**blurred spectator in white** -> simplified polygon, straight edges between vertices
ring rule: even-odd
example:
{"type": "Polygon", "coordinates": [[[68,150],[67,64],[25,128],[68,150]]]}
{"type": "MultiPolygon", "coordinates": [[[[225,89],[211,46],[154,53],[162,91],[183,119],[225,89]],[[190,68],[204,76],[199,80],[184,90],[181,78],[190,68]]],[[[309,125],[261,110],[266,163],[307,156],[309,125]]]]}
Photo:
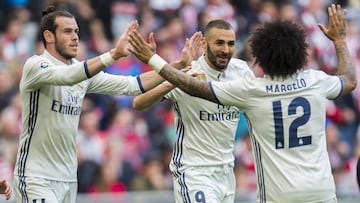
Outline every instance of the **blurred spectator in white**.
{"type": "Polygon", "coordinates": [[[130,0],[114,0],[111,5],[111,11],[112,15],[111,24],[112,35],[115,36],[119,36],[119,34],[123,33],[124,30],[129,23],[136,18],[137,14],[138,16],[139,9],[137,6],[136,1],[130,0]]]}
{"type": "Polygon", "coordinates": [[[99,129],[99,122],[102,115],[100,109],[93,109],[82,113],[79,124],[79,133],[77,137],[77,150],[79,165],[84,161],[92,161],[98,164],[102,164],[104,159],[105,147],[105,138],[102,133],[99,129]]]}

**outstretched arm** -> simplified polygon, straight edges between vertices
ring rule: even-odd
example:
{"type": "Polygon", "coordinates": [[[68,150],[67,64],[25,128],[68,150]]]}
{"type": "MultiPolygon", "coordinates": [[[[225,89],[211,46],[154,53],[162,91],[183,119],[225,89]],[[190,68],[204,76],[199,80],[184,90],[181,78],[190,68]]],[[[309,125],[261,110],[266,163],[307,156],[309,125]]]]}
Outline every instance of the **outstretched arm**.
{"type": "Polygon", "coordinates": [[[7,201],[8,200],[9,200],[11,196],[11,187],[9,183],[5,180],[0,180],[0,194],[4,194],[7,201]]]}
{"type": "MultiPolygon", "coordinates": [[[[175,88],[172,84],[167,82],[159,85],[156,87],[144,93],[134,97],[132,105],[135,110],[141,111],[146,110],[150,107],[163,99],[165,95],[175,88]]],[[[183,72],[189,71],[190,67],[189,65],[187,68],[182,69],[183,72]]],[[[155,71],[151,71],[157,74],[155,75],[158,75],[155,71]]],[[[174,66],[173,63],[172,66],[174,66]]]]}
{"type": "Polygon", "coordinates": [[[356,71],[351,59],[348,48],[346,42],[346,38],[345,40],[346,34],[347,24],[346,19],[347,11],[345,10],[342,12],[340,4],[336,6],[332,3],[331,7],[328,7],[328,13],[329,17],[328,24],[328,28],[321,24],[319,24],[319,27],[327,38],[332,41],[335,47],[337,55],[338,61],[338,69],[337,74],[343,79],[344,83],[344,87],[343,91],[340,96],[343,96],[349,93],[356,88],[357,83],[356,76],[356,71]]]}
{"type": "Polygon", "coordinates": [[[176,69],[166,62],[159,56],[157,55],[143,43],[142,42],[142,38],[140,34],[135,30],[130,34],[129,42],[133,46],[128,50],[131,52],[140,60],[145,63],[153,67],[156,72],[157,72],[164,78],[174,85],[178,87],[190,95],[206,99],[210,101],[217,102],[217,100],[214,95],[213,95],[207,82],[200,81],[195,79],[191,76],[176,69]]]}

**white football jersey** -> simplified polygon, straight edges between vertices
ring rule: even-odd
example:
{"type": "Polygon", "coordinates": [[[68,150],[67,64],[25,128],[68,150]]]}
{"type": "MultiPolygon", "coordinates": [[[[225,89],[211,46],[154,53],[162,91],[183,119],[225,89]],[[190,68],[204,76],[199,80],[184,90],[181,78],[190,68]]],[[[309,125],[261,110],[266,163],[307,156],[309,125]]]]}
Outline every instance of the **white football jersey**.
{"type": "MultiPolygon", "coordinates": [[[[212,166],[233,163],[234,159],[233,151],[235,134],[239,118],[239,109],[228,105],[224,106],[195,97],[190,96],[178,88],[175,88],[164,97],[173,100],[173,107],[175,118],[175,123],[177,138],[173,150],[173,154],[170,166],[172,172],[176,177],[186,168],[192,166],[212,166]]],[[[207,81],[221,81],[240,80],[244,77],[248,77],[255,78],[245,61],[238,59],[231,59],[228,66],[224,72],[220,72],[210,68],[206,62],[203,56],[192,63],[192,68],[188,73],[204,73],[207,81]]]]}
{"type": "Polygon", "coordinates": [[[81,111],[82,102],[86,93],[98,93],[114,95],[137,95],[141,93],[141,85],[138,77],[112,75],[101,72],[87,80],[84,63],[73,60],[73,65],[67,65],[56,59],[45,51],[41,56],[36,55],[28,59],[24,66],[23,73],[20,84],[20,93],[22,100],[22,122],[23,126],[14,174],[23,177],[29,176],[61,181],[76,181],[77,166],[76,145],[76,137],[78,129],[79,118],[81,111]]]}
{"type": "Polygon", "coordinates": [[[257,192],[258,202],[321,202],[335,198],[335,187],[326,146],[325,124],[326,118],[325,107],[328,99],[336,99],[342,91],[343,85],[342,80],[337,76],[331,76],[316,70],[306,70],[287,80],[272,80],[268,77],[238,80],[225,83],[211,82],[211,87],[215,95],[221,104],[228,106],[236,106],[243,111],[248,120],[252,143],[257,176],[257,192]]]}

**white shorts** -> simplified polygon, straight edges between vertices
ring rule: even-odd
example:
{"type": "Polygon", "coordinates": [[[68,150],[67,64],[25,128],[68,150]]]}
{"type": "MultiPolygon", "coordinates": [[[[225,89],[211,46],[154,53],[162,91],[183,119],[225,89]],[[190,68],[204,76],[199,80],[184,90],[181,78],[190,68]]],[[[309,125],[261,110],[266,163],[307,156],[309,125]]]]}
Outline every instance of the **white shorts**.
{"type": "Polygon", "coordinates": [[[197,203],[234,203],[235,197],[235,192],[236,188],[235,177],[233,170],[233,165],[227,164],[228,165],[221,166],[191,167],[187,168],[179,177],[173,177],[174,193],[176,203],[188,203],[192,202],[197,203]]]}
{"type": "Polygon", "coordinates": [[[14,196],[17,203],[76,203],[77,187],[77,182],[64,182],[49,180],[43,178],[39,178],[29,177],[21,178],[21,181],[19,176],[14,176],[13,184],[14,196]]]}

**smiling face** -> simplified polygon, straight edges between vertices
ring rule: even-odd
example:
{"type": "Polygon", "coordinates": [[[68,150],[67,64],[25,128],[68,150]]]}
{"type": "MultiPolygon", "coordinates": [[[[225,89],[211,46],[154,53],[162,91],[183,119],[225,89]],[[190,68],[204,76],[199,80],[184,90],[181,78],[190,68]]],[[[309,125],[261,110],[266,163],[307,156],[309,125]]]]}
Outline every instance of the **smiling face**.
{"type": "Polygon", "coordinates": [[[76,57],[79,44],[79,38],[78,34],[79,30],[76,20],[74,18],[64,17],[59,16],[54,20],[57,25],[56,29],[55,34],[49,31],[45,31],[47,46],[48,51],[57,58],[62,61],[68,61],[73,58],[76,57]]]}
{"type": "Polygon", "coordinates": [[[210,67],[218,71],[223,71],[227,66],[235,51],[235,32],[231,29],[225,29],[213,28],[205,34],[205,39],[203,43],[203,47],[205,51],[205,59],[210,67]]]}

